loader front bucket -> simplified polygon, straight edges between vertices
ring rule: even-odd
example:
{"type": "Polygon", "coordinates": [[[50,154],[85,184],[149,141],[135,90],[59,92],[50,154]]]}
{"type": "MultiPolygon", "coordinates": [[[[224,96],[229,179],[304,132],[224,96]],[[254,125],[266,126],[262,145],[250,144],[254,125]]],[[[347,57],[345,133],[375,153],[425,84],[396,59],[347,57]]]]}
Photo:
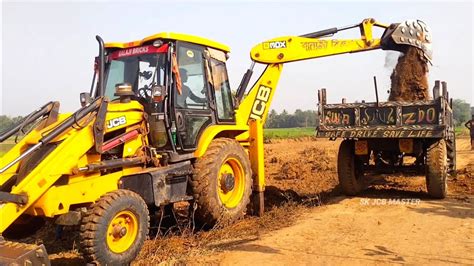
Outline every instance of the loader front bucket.
{"type": "Polygon", "coordinates": [[[382,36],[381,41],[381,48],[384,50],[394,50],[402,52],[406,52],[407,47],[412,46],[417,48],[421,50],[425,59],[430,63],[432,59],[432,44],[431,31],[423,21],[419,20],[408,20],[402,23],[391,24],[385,31],[382,36]]]}
{"type": "Polygon", "coordinates": [[[0,265],[13,266],[39,265],[42,266],[50,266],[50,262],[44,245],[38,245],[28,244],[16,242],[6,241],[0,235],[0,265]]]}

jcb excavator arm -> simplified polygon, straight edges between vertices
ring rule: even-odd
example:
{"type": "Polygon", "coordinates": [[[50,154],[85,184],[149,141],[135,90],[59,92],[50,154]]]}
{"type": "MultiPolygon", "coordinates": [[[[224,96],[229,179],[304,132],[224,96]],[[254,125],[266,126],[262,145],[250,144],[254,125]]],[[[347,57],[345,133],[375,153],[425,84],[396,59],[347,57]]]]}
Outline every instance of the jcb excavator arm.
{"type": "Polygon", "coordinates": [[[284,63],[299,61],[347,53],[363,52],[376,49],[406,51],[408,46],[416,47],[421,50],[425,60],[431,61],[431,38],[429,28],[420,20],[409,20],[402,23],[387,25],[379,23],[370,17],[355,25],[319,31],[299,36],[287,36],[271,39],[258,44],[251,50],[250,54],[252,61],[251,67],[244,76],[237,92],[237,102],[236,119],[238,127],[249,126],[249,130],[237,137],[240,141],[249,143],[249,151],[254,178],[254,191],[258,192],[257,204],[260,205],[260,213],[263,209],[264,171],[263,146],[263,126],[266,120],[269,110],[284,63]],[[267,67],[245,97],[246,89],[251,76],[253,67],[255,63],[267,64],[267,67]],[[351,28],[360,28],[360,38],[354,39],[329,39],[323,38],[351,28]],[[374,27],[383,28],[384,32],[380,38],[374,38],[374,27]]]}
{"type": "Polygon", "coordinates": [[[252,119],[261,119],[264,125],[269,110],[268,106],[270,105],[276,86],[281,74],[283,64],[286,63],[348,53],[364,52],[377,49],[390,50],[405,52],[408,46],[415,46],[423,52],[425,60],[430,61],[432,56],[430,31],[422,21],[416,20],[409,20],[402,23],[387,25],[377,22],[374,18],[364,19],[361,23],[349,26],[324,30],[298,36],[286,36],[274,38],[260,43],[253,47],[250,53],[252,65],[245,75],[242,82],[237,91],[237,99],[240,104],[237,111],[237,124],[247,124],[252,119]],[[267,67],[259,79],[252,87],[247,96],[243,97],[255,63],[267,64],[267,67]],[[323,38],[347,30],[359,27],[360,33],[360,38],[352,39],[331,39],[323,38]],[[380,38],[374,38],[374,30],[375,26],[385,30],[380,38]]]}

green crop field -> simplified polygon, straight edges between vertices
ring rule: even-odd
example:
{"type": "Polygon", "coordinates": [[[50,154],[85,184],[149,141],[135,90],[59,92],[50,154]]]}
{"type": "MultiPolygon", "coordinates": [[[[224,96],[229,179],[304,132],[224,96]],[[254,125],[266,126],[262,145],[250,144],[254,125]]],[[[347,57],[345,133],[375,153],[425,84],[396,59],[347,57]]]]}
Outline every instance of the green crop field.
{"type": "MultiPolygon", "coordinates": [[[[311,127],[304,127],[300,128],[264,128],[264,139],[278,139],[291,138],[308,137],[315,136],[315,128],[311,127]]],[[[0,143],[0,156],[7,152],[10,148],[14,146],[14,141],[9,139],[3,143],[0,143]]],[[[456,135],[468,135],[468,130],[463,127],[456,127],[456,135]]]]}
{"type": "Polygon", "coordinates": [[[456,136],[469,136],[469,129],[468,129],[463,125],[461,126],[457,126],[455,129],[456,136]]]}
{"type": "Polygon", "coordinates": [[[265,128],[264,131],[264,139],[274,139],[291,138],[306,137],[311,136],[315,136],[315,128],[311,127],[304,127],[302,128],[265,128]]]}
{"type": "Polygon", "coordinates": [[[1,143],[0,144],[0,156],[2,156],[12,148],[15,144],[15,138],[13,137],[11,138],[10,138],[1,143]]]}
{"type": "Polygon", "coordinates": [[[14,146],[14,142],[5,141],[7,142],[3,143],[0,143],[0,156],[2,156],[9,150],[14,146]]]}
{"type": "MultiPolygon", "coordinates": [[[[313,136],[315,135],[315,128],[311,127],[301,128],[268,128],[264,129],[264,139],[274,139],[293,138],[313,136]]],[[[15,145],[13,137],[12,139],[9,139],[2,143],[0,143],[0,156],[2,156],[10,149],[15,145]]]]}

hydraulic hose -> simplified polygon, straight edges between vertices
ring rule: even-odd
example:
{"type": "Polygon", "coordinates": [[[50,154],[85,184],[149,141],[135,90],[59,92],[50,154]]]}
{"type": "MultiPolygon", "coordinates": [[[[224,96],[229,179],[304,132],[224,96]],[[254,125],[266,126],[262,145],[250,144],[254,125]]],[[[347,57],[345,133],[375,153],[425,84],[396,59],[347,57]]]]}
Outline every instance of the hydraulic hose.
{"type": "Polygon", "coordinates": [[[23,125],[29,124],[35,121],[39,118],[49,113],[51,110],[53,106],[54,102],[49,102],[37,110],[29,114],[20,122],[15,125],[11,128],[1,133],[0,134],[0,142],[2,142],[9,138],[22,129],[23,125]]]}
{"type": "Polygon", "coordinates": [[[79,120],[83,118],[90,113],[97,109],[102,101],[102,97],[99,97],[94,101],[90,104],[85,106],[80,109],[47,134],[36,144],[32,147],[27,150],[18,157],[9,163],[4,167],[0,169],[0,174],[4,172],[28,155],[42,147],[50,142],[55,138],[71,127],[79,120]]]}

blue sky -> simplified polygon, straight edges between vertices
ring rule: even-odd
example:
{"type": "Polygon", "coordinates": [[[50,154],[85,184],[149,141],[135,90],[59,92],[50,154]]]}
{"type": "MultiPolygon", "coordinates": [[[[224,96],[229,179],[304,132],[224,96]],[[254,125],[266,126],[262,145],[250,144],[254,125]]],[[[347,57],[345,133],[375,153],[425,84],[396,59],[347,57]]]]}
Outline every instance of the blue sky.
{"type": "MultiPolygon", "coordinates": [[[[79,107],[78,94],[90,89],[94,57],[97,53],[97,46],[94,36],[99,33],[106,41],[130,41],[163,31],[182,32],[206,37],[227,44],[232,48],[228,66],[231,83],[235,89],[250,62],[249,51],[256,44],[267,39],[283,35],[297,35],[331,27],[343,26],[360,22],[365,18],[372,17],[387,24],[410,19],[422,19],[432,28],[434,59],[429,75],[431,87],[436,79],[447,80],[451,96],[474,103],[472,38],[473,30],[472,16],[473,7],[471,2],[366,2],[258,2],[178,2],[174,1],[146,2],[132,1],[115,3],[109,2],[36,2],[16,3],[2,1],[2,76],[0,100],[1,104],[0,114],[16,115],[25,114],[51,100],[59,100],[62,105],[61,111],[73,111],[79,107]]],[[[375,99],[372,78],[375,74],[378,78],[380,99],[386,99],[388,95],[390,68],[384,67],[387,52],[379,50],[365,53],[343,55],[287,64],[284,69],[272,106],[276,111],[316,108],[316,89],[323,87],[327,88],[329,102],[338,102],[344,97],[351,101],[364,99],[371,102],[375,99]]],[[[334,38],[355,37],[359,31],[355,30],[352,35],[335,35],[334,38]]]]}

